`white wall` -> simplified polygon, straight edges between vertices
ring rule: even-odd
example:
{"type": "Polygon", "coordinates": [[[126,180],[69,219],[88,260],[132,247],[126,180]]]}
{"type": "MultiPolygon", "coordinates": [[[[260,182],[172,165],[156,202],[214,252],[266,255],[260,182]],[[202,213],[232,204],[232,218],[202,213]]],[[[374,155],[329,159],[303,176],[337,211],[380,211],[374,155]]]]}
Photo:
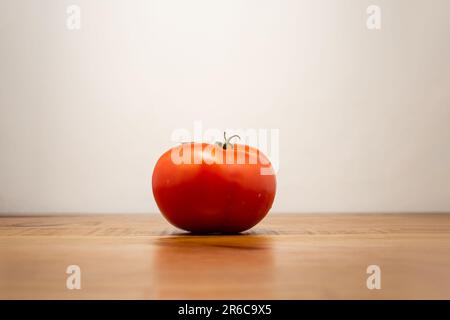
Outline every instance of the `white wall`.
{"type": "Polygon", "coordinates": [[[171,146],[170,136],[173,130],[181,127],[192,128],[193,120],[201,120],[205,126],[216,128],[279,128],[281,140],[277,198],[273,210],[281,212],[364,211],[450,211],[450,2],[446,0],[373,0],[256,0],[64,1],[4,0],[0,7],[0,212],[157,212],[149,184],[152,170],[159,155],[171,146]],[[366,7],[375,3],[382,8],[382,30],[372,32],[366,28],[366,7]],[[66,7],[69,3],[81,6],[81,31],[69,31],[66,27],[66,7]]]}

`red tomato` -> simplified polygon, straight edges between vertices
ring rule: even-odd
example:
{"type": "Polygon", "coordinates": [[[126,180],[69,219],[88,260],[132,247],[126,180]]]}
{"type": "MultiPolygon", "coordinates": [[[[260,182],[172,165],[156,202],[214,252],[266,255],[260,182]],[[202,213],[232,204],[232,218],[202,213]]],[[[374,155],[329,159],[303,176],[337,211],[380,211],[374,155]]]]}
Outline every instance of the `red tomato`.
{"type": "Polygon", "coordinates": [[[224,144],[216,145],[201,143],[188,143],[173,148],[162,155],[155,166],[152,178],[153,193],[158,207],[167,220],[175,226],[188,231],[200,233],[237,233],[251,228],[264,218],[270,209],[274,200],[276,188],[276,178],[268,158],[257,149],[246,145],[229,144],[229,138],[224,144]],[[271,171],[273,174],[261,174],[261,170],[271,171]]]}

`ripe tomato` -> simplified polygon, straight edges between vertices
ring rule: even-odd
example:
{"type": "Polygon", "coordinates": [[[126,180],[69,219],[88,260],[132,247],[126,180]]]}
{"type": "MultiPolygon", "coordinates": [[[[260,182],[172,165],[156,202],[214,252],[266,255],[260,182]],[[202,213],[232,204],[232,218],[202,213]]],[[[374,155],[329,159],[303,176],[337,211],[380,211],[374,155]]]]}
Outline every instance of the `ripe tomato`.
{"type": "Polygon", "coordinates": [[[173,148],[163,154],[158,161],[154,169],[152,179],[153,194],[160,210],[167,220],[175,226],[188,231],[200,233],[237,233],[251,228],[266,216],[274,200],[276,188],[276,179],[272,166],[266,156],[257,149],[246,145],[230,144],[229,139],[223,144],[187,143],[173,148]]]}

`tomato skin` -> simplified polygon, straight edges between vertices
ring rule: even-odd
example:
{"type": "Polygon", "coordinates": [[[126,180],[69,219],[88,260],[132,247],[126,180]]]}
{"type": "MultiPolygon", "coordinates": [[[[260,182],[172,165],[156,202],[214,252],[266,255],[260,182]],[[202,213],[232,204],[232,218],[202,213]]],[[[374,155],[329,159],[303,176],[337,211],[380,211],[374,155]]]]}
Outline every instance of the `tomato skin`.
{"type": "Polygon", "coordinates": [[[160,210],[167,220],[178,228],[197,233],[237,233],[251,228],[264,218],[270,209],[274,200],[276,189],[276,179],[275,174],[261,175],[261,168],[273,169],[267,158],[258,150],[249,146],[235,145],[230,149],[215,148],[211,151],[213,145],[196,143],[190,143],[172,148],[163,154],[155,165],[152,178],[152,185],[154,197],[160,210]],[[190,162],[178,164],[172,160],[173,153],[183,154],[186,150],[190,150],[190,162]],[[226,158],[227,152],[235,162],[227,163],[215,161],[220,156],[226,158]],[[249,163],[249,158],[257,154],[257,162],[249,163]],[[236,163],[239,157],[245,157],[245,163],[236,163]],[[193,163],[196,158],[198,163],[193,163]]]}

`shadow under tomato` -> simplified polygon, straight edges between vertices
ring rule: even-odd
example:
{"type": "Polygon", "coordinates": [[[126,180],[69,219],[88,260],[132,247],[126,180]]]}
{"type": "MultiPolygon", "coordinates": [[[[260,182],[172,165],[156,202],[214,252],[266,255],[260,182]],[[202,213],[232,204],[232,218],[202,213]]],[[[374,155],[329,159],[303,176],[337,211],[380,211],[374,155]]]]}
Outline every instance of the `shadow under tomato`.
{"type": "Polygon", "coordinates": [[[188,233],[179,234],[159,238],[155,241],[156,246],[152,262],[153,286],[156,298],[183,299],[197,298],[204,299],[223,298],[221,299],[256,298],[254,292],[268,291],[271,281],[275,275],[274,239],[263,235],[241,234],[217,235],[211,234],[203,235],[188,233]]]}

